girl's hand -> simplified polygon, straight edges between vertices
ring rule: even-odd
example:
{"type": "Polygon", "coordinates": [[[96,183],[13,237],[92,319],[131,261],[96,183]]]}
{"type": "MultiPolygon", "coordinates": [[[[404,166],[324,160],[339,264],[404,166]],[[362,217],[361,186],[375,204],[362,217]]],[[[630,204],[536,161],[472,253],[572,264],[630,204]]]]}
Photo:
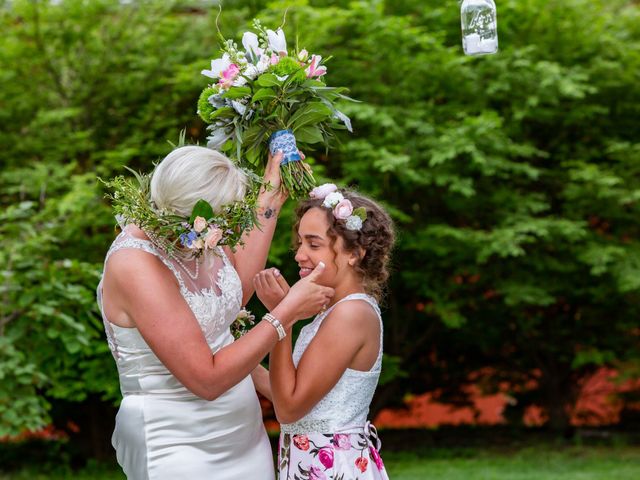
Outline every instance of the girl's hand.
{"type": "Polygon", "coordinates": [[[317,283],[317,279],[322,273],[325,267],[324,263],[321,261],[309,275],[295,283],[290,289],[284,298],[277,306],[278,309],[286,309],[290,314],[293,320],[290,325],[283,325],[288,329],[298,320],[308,318],[316,314],[328,305],[331,299],[335,294],[335,290],[330,287],[326,287],[317,283]]]}
{"type": "Polygon", "coordinates": [[[253,281],[257,296],[269,311],[273,310],[289,292],[290,288],[287,282],[277,269],[271,268],[262,271],[255,275],[253,281]]]}

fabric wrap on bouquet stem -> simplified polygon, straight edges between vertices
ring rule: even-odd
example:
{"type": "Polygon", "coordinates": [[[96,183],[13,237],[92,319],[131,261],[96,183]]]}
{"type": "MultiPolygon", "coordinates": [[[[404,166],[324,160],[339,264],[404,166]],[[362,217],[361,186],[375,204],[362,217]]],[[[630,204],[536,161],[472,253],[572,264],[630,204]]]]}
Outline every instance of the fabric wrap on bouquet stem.
{"type": "Polygon", "coordinates": [[[278,130],[271,135],[269,142],[269,149],[271,154],[274,155],[280,150],[282,150],[284,155],[280,165],[285,165],[289,163],[302,160],[298,150],[295,137],[292,130],[288,129],[283,130],[278,130]]]}

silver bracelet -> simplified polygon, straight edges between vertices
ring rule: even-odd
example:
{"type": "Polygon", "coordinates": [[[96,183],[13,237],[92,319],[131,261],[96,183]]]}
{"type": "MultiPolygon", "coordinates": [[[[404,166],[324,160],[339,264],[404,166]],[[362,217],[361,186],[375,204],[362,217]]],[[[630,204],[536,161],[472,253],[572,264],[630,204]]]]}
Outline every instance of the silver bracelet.
{"type": "Polygon", "coordinates": [[[278,335],[279,341],[286,337],[286,332],[280,321],[276,318],[270,313],[268,313],[263,316],[263,320],[265,320],[273,326],[276,330],[278,335]]]}

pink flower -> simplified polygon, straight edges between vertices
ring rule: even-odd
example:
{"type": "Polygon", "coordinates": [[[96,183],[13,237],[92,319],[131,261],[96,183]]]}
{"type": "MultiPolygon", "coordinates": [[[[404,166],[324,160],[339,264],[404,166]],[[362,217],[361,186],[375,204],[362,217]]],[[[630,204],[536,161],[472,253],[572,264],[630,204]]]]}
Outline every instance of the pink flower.
{"type": "Polygon", "coordinates": [[[309,53],[306,49],[302,49],[298,54],[298,60],[302,62],[304,62],[308,59],[309,53]]]}
{"type": "Polygon", "coordinates": [[[198,233],[202,232],[206,227],[207,223],[206,219],[200,216],[197,216],[194,221],[194,230],[198,233]]]}
{"type": "Polygon", "coordinates": [[[233,84],[234,79],[237,77],[240,72],[239,67],[235,64],[231,63],[221,74],[221,77],[219,81],[219,85],[223,88],[230,88],[233,84]]]}
{"type": "Polygon", "coordinates": [[[324,467],[328,469],[332,467],[334,462],[334,453],[332,447],[324,447],[319,450],[318,454],[318,458],[324,467]]]}
{"type": "Polygon", "coordinates": [[[337,191],[337,185],[330,183],[325,184],[321,185],[312,189],[310,193],[310,197],[313,198],[323,199],[329,194],[333,192],[337,191]]]}
{"type": "Polygon", "coordinates": [[[365,472],[367,468],[368,464],[368,459],[363,457],[360,457],[355,460],[355,465],[361,472],[365,472]]]}
{"type": "Polygon", "coordinates": [[[337,449],[342,450],[348,450],[351,448],[351,444],[350,437],[348,434],[334,434],[333,439],[333,443],[337,449]]]}
{"type": "Polygon", "coordinates": [[[279,56],[274,53],[273,53],[270,59],[270,61],[271,65],[275,65],[279,63],[280,59],[280,56],[279,56]]]}
{"type": "Polygon", "coordinates": [[[211,249],[215,248],[221,239],[223,234],[222,230],[217,227],[210,227],[204,239],[206,248],[211,249]]]}
{"type": "Polygon", "coordinates": [[[333,214],[336,218],[344,220],[348,218],[352,214],[353,210],[353,206],[349,199],[343,199],[335,206],[333,210],[333,214]]]}
{"type": "Polygon", "coordinates": [[[322,57],[318,55],[312,55],[311,62],[309,66],[305,71],[307,75],[307,78],[319,77],[325,74],[327,70],[325,66],[319,66],[322,57]]]}
{"type": "Polygon", "coordinates": [[[318,467],[314,466],[311,466],[309,472],[309,480],[326,480],[326,476],[322,470],[318,467]]]}
{"type": "Polygon", "coordinates": [[[305,451],[309,450],[310,446],[308,437],[305,435],[294,435],[293,440],[294,445],[299,449],[305,451]]]}
{"type": "Polygon", "coordinates": [[[372,446],[370,446],[369,451],[370,451],[370,455],[378,470],[380,471],[384,469],[384,465],[378,451],[372,446]]]}

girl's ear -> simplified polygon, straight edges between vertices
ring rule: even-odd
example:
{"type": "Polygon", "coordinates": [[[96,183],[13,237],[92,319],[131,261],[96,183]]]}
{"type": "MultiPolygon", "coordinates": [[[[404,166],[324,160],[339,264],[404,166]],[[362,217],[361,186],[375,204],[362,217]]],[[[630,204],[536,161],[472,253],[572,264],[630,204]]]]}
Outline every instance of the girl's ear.
{"type": "Polygon", "coordinates": [[[357,250],[351,253],[348,263],[352,267],[356,265],[360,262],[361,262],[364,257],[366,253],[366,250],[361,247],[360,246],[357,250]]]}

